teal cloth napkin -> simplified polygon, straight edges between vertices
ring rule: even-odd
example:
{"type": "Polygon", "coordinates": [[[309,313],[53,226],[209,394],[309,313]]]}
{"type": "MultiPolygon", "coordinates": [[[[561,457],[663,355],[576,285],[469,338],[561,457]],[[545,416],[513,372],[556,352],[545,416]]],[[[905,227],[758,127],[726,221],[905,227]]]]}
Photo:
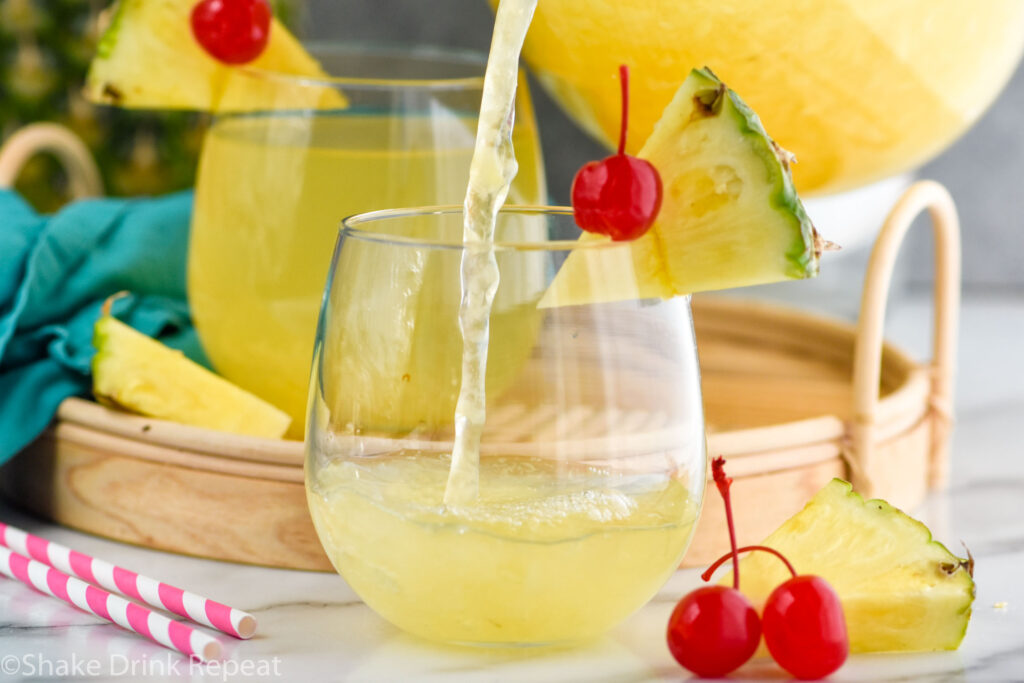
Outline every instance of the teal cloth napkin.
{"type": "Polygon", "coordinates": [[[200,361],[205,362],[190,320],[185,293],[185,265],[192,200],[190,192],[152,199],[108,199],[77,201],[53,216],[40,216],[13,191],[0,190],[0,465],[43,433],[62,401],[69,396],[88,396],[91,388],[92,330],[104,299],[123,290],[131,294],[115,303],[114,312],[121,320],[200,361]]]}

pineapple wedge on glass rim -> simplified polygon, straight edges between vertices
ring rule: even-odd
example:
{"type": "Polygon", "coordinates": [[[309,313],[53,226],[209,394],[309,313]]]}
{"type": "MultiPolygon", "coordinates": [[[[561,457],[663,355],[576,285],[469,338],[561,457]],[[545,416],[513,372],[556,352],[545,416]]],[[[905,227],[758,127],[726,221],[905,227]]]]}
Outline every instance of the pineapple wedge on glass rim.
{"type": "MultiPolygon", "coordinates": [[[[756,113],[707,68],[691,70],[637,156],[650,162],[659,172],[663,185],[663,201],[658,217],[648,232],[630,243],[630,250],[591,248],[575,250],[564,262],[539,304],[540,308],[650,298],[666,298],[698,292],[814,277],[824,243],[809,219],[793,185],[790,168],[792,157],[769,137],[756,113]]],[[[583,233],[581,242],[611,242],[604,234],[583,233]]]]}
{"type": "Polygon", "coordinates": [[[131,109],[181,109],[221,113],[284,109],[340,109],[347,106],[346,98],[329,82],[327,73],[280,21],[273,19],[268,43],[262,54],[251,63],[240,66],[225,65],[209,55],[193,36],[190,17],[197,0],[118,0],[109,10],[109,21],[99,41],[86,81],[85,94],[89,101],[131,109]],[[284,75],[301,78],[280,78],[276,75],[284,75]]]}

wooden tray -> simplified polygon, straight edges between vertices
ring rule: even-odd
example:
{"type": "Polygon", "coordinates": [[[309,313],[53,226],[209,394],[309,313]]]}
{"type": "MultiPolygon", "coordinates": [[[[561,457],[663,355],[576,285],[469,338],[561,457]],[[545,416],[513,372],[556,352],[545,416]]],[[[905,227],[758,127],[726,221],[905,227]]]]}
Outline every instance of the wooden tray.
{"type": "MultiPolygon", "coordinates": [[[[943,186],[926,180],[910,188],[891,213],[875,245],[867,275],[857,327],[774,306],[713,297],[695,298],[693,305],[702,370],[709,454],[727,456],[735,483],[736,517],[741,543],[760,541],[833,477],[850,478],[859,492],[909,509],[921,502],[928,490],[946,484],[955,339],[959,302],[959,232],[955,208],[943,186]],[[925,208],[930,212],[936,239],[936,302],[933,362],[922,366],[882,340],[885,300],[898,248],[913,219],[925,208]]],[[[5,496],[32,511],[73,528],[148,547],[211,558],[281,567],[331,571],[308,516],[303,485],[302,443],[236,436],[117,412],[88,401],[68,399],[48,432],[0,470],[0,488],[5,496]]],[[[721,554],[728,546],[723,511],[712,490],[684,565],[701,565],[721,554]]],[[[76,195],[90,194],[89,183],[79,183],[76,195]]]]}

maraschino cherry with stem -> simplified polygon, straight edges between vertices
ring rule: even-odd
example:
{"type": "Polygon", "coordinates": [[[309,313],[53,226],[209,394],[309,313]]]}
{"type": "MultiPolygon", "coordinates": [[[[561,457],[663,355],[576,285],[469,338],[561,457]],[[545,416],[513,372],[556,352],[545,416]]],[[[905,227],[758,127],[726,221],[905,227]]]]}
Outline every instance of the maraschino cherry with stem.
{"type": "Polygon", "coordinates": [[[786,557],[772,547],[754,545],[743,547],[719,559],[704,572],[702,577],[706,582],[720,565],[732,557],[735,567],[735,554],[740,552],[761,551],[772,553],[784,563],[791,574],[791,578],[776,587],[767,599],[763,611],[761,624],[766,645],[773,658],[781,667],[798,679],[813,680],[824,678],[839,668],[846,660],[849,650],[849,641],[841,602],[831,585],[821,577],[810,575],[799,575],[786,557]]]}
{"type": "Polygon", "coordinates": [[[632,240],[645,234],[657,217],[662,201],[662,185],[660,176],[654,166],[645,160],[625,154],[628,124],[629,98],[629,68],[622,64],[619,69],[620,75],[622,110],[618,153],[602,160],[587,163],[575,175],[571,193],[576,224],[583,230],[606,235],[617,241],[632,240]]]}
{"type": "Polygon", "coordinates": [[[203,0],[192,9],[191,22],[193,34],[199,44],[212,56],[225,64],[238,65],[253,61],[264,51],[269,40],[272,18],[272,9],[266,0],[203,0]]]}
{"type": "Polygon", "coordinates": [[[749,660],[758,647],[761,635],[761,623],[756,611],[749,601],[739,590],[738,558],[729,489],[732,482],[724,473],[724,458],[718,456],[712,463],[713,477],[718,490],[724,500],[734,567],[733,588],[718,585],[701,587],[684,596],[673,611],[668,623],[667,640],[671,653],[683,667],[702,677],[721,677],[736,669],[749,660]]]}

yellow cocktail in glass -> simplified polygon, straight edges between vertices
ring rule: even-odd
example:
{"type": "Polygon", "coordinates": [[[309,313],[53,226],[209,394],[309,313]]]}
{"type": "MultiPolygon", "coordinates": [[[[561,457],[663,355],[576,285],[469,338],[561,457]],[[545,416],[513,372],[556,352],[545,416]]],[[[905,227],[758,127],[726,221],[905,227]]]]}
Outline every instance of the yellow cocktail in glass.
{"type": "MultiPolygon", "coordinates": [[[[539,301],[567,257],[584,268],[600,268],[616,251],[628,260],[630,244],[559,240],[576,230],[571,209],[506,207],[498,214],[495,249],[500,281],[490,318],[487,376],[487,415],[480,447],[478,495],[451,505],[444,502],[455,432],[452,423],[462,350],[459,335],[460,261],[472,245],[463,244],[461,206],[375,211],[345,220],[324,300],[313,367],[306,447],[306,495],[320,541],[337,570],[368,605],[400,628],[429,639],[468,644],[553,644],[593,637],[614,626],[648,601],[676,568],[693,534],[705,483],[705,438],[698,365],[688,297],[539,308],[539,301]],[[423,382],[430,387],[431,405],[424,407],[423,382]],[[388,308],[375,304],[390,291],[388,308]]],[[[617,274],[627,287],[639,274],[629,270],[617,274]]]]}

